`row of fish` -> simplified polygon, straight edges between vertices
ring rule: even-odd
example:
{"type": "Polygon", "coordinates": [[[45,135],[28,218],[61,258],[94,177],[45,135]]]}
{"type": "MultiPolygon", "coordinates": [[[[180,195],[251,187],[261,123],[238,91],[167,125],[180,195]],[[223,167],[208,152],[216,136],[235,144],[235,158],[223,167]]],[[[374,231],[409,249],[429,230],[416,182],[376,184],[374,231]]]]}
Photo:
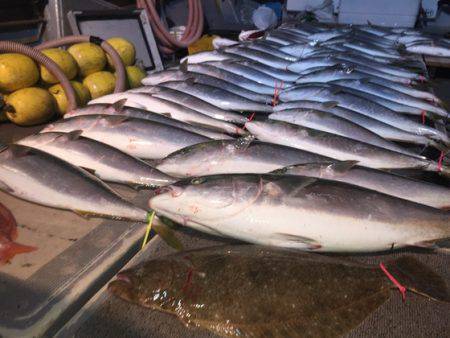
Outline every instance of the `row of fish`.
{"type": "MultiPolygon", "coordinates": [[[[305,61],[302,71],[318,68],[317,63],[309,63],[318,52],[335,53],[334,49],[323,43],[304,43],[304,48],[314,55],[303,58],[292,42],[316,34],[301,27],[279,27],[262,40],[230,47],[224,50],[190,56],[177,68],[151,74],[143,80],[145,86],[122,93],[108,95],[94,100],[86,107],[67,113],[64,119],[49,124],[39,133],[2,148],[0,155],[0,189],[30,201],[54,207],[73,210],[79,213],[142,221],[147,219],[147,211],[135,206],[111,190],[103,181],[157,189],[149,204],[156,212],[182,224],[205,232],[255,243],[306,250],[359,252],[384,250],[410,245],[436,248],[441,240],[450,237],[449,213],[450,197],[449,188],[389,173],[386,169],[415,169],[450,174],[450,169],[444,164],[427,158],[393,141],[447,148],[448,136],[444,129],[424,125],[410,117],[424,108],[435,121],[447,117],[439,99],[429,92],[373,74],[381,71],[372,65],[383,65],[383,73],[423,80],[414,67],[421,67],[416,58],[406,55],[392,58],[406,65],[386,61],[387,56],[345,46],[354,34],[369,38],[372,33],[361,30],[345,35],[333,47],[341,46],[345,56],[370,59],[371,71],[363,69],[364,77],[352,79],[315,80],[311,83],[297,82],[303,76],[288,68],[305,61]],[[256,115],[252,121],[246,113],[256,115]]],[[[327,69],[312,72],[337,71],[336,65],[321,65],[327,69]]]]}

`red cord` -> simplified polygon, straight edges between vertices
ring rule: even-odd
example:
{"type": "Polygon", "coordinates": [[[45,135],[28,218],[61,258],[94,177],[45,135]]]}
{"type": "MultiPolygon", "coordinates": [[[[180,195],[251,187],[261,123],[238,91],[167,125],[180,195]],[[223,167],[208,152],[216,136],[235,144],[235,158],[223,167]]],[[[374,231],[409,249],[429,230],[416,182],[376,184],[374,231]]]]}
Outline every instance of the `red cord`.
{"type": "Polygon", "coordinates": [[[382,262],[381,261],[379,265],[380,267],[380,268],[386,275],[397,288],[398,288],[402,295],[402,301],[405,302],[406,298],[406,291],[407,289],[402,285],[400,283],[395,277],[391,275],[382,262]]]}
{"type": "Polygon", "coordinates": [[[426,121],[426,111],[424,110],[422,110],[421,114],[422,120],[422,124],[424,125],[426,121]]]}

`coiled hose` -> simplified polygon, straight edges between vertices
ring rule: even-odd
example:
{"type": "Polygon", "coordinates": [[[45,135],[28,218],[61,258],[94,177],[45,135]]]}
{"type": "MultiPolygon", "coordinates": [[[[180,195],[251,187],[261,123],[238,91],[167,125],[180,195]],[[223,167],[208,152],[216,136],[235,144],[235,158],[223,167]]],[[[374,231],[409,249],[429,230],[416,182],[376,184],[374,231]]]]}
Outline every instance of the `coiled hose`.
{"type": "Polygon", "coordinates": [[[56,63],[36,49],[16,42],[10,41],[0,41],[0,52],[20,53],[28,56],[34,60],[38,63],[46,67],[51,74],[57,78],[61,85],[65,93],[68,103],[68,110],[73,110],[77,108],[76,94],[70,82],[64,73],[56,63]]]}
{"type": "Polygon", "coordinates": [[[146,10],[149,17],[152,28],[160,44],[160,50],[166,54],[170,54],[181,48],[186,48],[191,44],[199,39],[203,31],[204,21],[201,0],[188,0],[188,18],[185,31],[180,41],[170,34],[162,22],[156,9],[156,0],[137,0],[137,7],[146,10]]]}
{"type": "Polygon", "coordinates": [[[51,48],[59,47],[76,43],[86,42],[90,42],[98,45],[110,56],[115,68],[116,72],[116,82],[114,92],[116,93],[125,91],[127,88],[126,84],[127,82],[127,77],[125,67],[119,55],[113,47],[106,41],[100,38],[92,36],[86,35],[74,35],[72,36],[68,36],[55,40],[45,42],[37,46],[36,49],[41,50],[51,48]]]}

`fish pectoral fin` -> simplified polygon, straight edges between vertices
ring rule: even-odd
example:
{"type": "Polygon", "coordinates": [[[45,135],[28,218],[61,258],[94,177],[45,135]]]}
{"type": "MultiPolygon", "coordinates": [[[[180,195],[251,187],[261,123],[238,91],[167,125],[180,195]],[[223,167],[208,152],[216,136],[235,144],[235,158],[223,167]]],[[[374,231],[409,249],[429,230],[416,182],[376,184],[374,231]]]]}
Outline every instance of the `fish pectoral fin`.
{"type": "Polygon", "coordinates": [[[249,135],[246,135],[237,139],[234,144],[236,149],[242,150],[246,150],[255,139],[255,136],[251,134],[247,134],[249,135]]]}
{"type": "Polygon", "coordinates": [[[265,194],[271,197],[275,197],[283,195],[283,191],[280,187],[279,185],[278,185],[274,182],[269,182],[264,184],[263,189],[264,194],[265,194]]]}
{"type": "Polygon", "coordinates": [[[321,248],[322,246],[319,242],[311,238],[306,237],[302,236],[284,233],[273,233],[274,237],[279,238],[279,239],[291,242],[295,242],[300,244],[304,244],[305,247],[310,250],[316,250],[321,248]]]}
{"type": "Polygon", "coordinates": [[[97,176],[96,173],[95,169],[84,167],[79,167],[91,174],[95,176],[97,176]]]}
{"type": "Polygon", "coordinates": [[[322,105],[325,108],[333,108],[337,106],[338,106],[339,102],[335,101],[325,101],[327,102],[323,102],[322,105]]]}
{"type": "Polygon", "coordinates": [[[59,135],[57,138],[62,140],[65,141],[71,141],[75,140],[79,138],[83,132],[82,130],[73,130],[73,131],[59,135]]]}
{"type": "Polygon", "coordinates": [[[358,164],[358,161],[349,160],[347,161],[342,161],[333,163],[330,167],[335,173],[342,174],[347,172],[352,168],[358,164]]]}
{"type": "Polygon", "coordinates": [[[0,180],[0,190],[5,191],[5,192],[13,194],[14,193],[14,189],[7,185],[4,181],[0,180]]]}
{"type": "Polygon", "coordinates": [[[413,246],[424,248],[437,250],[442,249],[449,249],[450,247],[450,237],[446,237],[448,238],[443,238],[418,242],[411,244],[413,246]]]}
{"type": "Polygon", "coordinates": [[[119,115],[108,115],[106,120],[109,125],[116,126],[114,125],[119,125],[124,122],[125,122],[129,119],[127,116],[119,115]]]}
{"type": "Polygon", "coordinates": [[[166,113],[162,113],[160,114],[166,117],[171,118],[172,118],[172,117],[171,113],[167,112],[166,113]]]}
{"type": "Polygon", "coordinates": [[[127,100],[127,98],[125,98],[120,100],[119,100],[110,105],[116,112],[121,112],[126,104],[127,100]]]}
{"type": "Polygon", "coordinates": [[[0,144],[0,153],[1,153],[9,148],[8,147],[6,144],[5,144],[0,144]]]}

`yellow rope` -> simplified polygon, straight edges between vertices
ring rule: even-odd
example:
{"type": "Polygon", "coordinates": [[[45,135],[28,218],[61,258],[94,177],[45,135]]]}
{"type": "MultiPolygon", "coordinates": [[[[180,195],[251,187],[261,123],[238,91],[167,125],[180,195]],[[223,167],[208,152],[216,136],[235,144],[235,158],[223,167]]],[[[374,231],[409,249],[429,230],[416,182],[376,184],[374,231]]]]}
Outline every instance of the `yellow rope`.
{"type": "Polygon", "coordinates": [[[147,219],[148,223],[146,230],[146,231],[142,245],[141,251],[143,249],[147,243],[150,233],[152,225],[153,220],[155,215],[155,212],[153,211],[147,215],[147,219]]]}

